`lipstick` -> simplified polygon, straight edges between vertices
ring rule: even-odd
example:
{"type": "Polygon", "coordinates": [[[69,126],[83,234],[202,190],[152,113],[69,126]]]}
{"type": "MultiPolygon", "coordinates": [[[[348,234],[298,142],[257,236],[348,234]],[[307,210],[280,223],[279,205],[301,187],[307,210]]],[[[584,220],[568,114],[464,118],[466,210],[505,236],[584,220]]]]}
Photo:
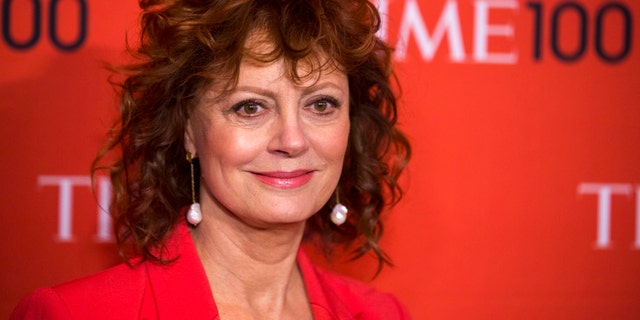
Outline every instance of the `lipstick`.
{"type": "Polygon", "coordinates": [[[288,171],[257,172],[252,172],[258,180],[268,185],[278,188],[288,189],[291,188],[296,188],[305,185],[312,178],[315,171],[306,169],[300,169],[302,170],[288,171]]]}

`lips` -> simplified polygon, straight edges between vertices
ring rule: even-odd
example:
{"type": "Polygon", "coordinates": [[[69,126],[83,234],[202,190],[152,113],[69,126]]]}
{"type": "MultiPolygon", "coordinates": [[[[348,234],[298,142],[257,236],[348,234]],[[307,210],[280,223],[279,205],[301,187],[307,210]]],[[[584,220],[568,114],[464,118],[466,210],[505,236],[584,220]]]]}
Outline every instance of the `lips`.
{"type": "Polygon", "coordinates": [[[288,171],[257,172],[252,172],[258,180],[266,184],[274,187],[286,189],[291,188],[295,188],[300,187],[306,184],[313,176],[315,171],[307,169],[300,169],[302,170],[288,171]]]}

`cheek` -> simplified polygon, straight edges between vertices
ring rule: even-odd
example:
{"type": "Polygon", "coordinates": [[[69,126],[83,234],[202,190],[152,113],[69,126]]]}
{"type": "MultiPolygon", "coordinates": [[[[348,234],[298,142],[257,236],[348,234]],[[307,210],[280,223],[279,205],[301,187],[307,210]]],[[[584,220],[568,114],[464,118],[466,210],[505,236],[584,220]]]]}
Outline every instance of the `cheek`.
{"type": "Polygon", "coordinates": [[[335,127],[330,130],[323,130],[315,135],[317,138],[314,143],[319,153],[323,154],[323,157],[332,162],[337,162],[342,163],[347,148],[349,132],[349,122],[335,127]]]}
{"type": "Polygon", "coordinates": [[[245,131],[227,127],[225,130],[219,130],[209,129],[202,133],[198,149],[202,157],[201,161],[205,161],[210,164],[202,163],[205,166],[234,166],[247,163],[253,160],[260,152],[264,143],[260,137],[248,134],[245,131]]]}

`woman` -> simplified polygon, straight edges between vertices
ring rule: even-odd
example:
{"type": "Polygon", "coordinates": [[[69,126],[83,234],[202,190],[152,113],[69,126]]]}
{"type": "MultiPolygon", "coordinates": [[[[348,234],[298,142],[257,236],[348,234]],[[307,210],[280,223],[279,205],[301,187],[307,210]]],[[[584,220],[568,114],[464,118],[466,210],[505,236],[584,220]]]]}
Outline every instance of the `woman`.
{"type": "Polygon", "coordinates": [[[410,148],[403,134],[396,128],[396,101],[391,88],[390,49],[374,36],[380,20],[376,9],[367,1],[320,0],[312,1],[237,1],[183,0],[179,1],[140,1],[143,10],[141,44],[137,54],[141,61],[122,70],[128,75],[122,86],[122,115],[104,154],[95,161],[105,161],[107,153],[121,151],[120,159],[110,166],[114,195],[113,209],[118,243],[127,263],[89,277],[47,289],[39,289],[23,300],[14,313],[13,318],[130,319],[134,318],[245,319],[404,319],[408,315],[394,297],[377,292],[365,285],[315,268],[299,247],[302,240],[321,243],[328,252],[337,245],[354,246],[356,257],[372,251],[378,258],[380,268],[389,261],[378,244],[382,232],[381,211],[398,200],[402,192],[396,182],[409,157],[410,148]]]}

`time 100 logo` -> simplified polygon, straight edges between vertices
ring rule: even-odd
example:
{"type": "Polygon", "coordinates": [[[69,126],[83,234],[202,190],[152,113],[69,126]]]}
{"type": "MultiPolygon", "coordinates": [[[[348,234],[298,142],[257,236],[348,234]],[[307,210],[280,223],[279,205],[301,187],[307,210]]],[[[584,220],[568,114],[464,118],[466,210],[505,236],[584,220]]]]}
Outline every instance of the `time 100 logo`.
{"type": "Polygon", "coordinates": [[[623,3],[617,2],[607,2],[595,11],[595,19],[590,19],[587,11],[584,6],[577,2],[571,1],[561,2],[549,10],[539,1],[527,2],[527,6],[534,14],[533,56],[535,60],[541,60],[544,43],[542,39],[545,14],[550,16],[549,40],[552,53],[558,59],[565,62],[573,62],[582,58],[587,49],[588,43],[592,41],[597,56],[604,61],[610,63],[616,63],[626,58],[631,50],[633,22],[631,11],[623,3]],[[570,15],[577,16],[577,47],[573,50],[562,49],[560,45],[561,21],[564,17],[570,15]],[[616,50],[605,50],[604,40],[607,36],[604,31],[605,19],[617,19],[621,24],[621,46],[616,50]],[[594,31],[592,40],[590,39],[588,30],[591,23],[594,24],[594,31]]]}
{"type": "MultiPolygon", "coordinates": [[[[32,48],[41,40],[42,34],[42,21],[43,21],[41,0],[26,0],[31,2],[32,12],[31,17],[31,33],[24,39],[20,39],[16,34],[16,30],[12,30],[12,13],[15,0],[2,0],[2,37],[4,42],[11,48],[17,50],[27,50],[32,48]]],[[[59,14],[60,0],[50,0],[48,10],[48,37],[55,48],[64,51],[73,51],[82,46],[86,39],[87,34],[88,14],[87,4],[85,0],[74,0],[78,9],[78,29],[73,39],[69,40],[62,40],[59,33],[59,14]]]]}

